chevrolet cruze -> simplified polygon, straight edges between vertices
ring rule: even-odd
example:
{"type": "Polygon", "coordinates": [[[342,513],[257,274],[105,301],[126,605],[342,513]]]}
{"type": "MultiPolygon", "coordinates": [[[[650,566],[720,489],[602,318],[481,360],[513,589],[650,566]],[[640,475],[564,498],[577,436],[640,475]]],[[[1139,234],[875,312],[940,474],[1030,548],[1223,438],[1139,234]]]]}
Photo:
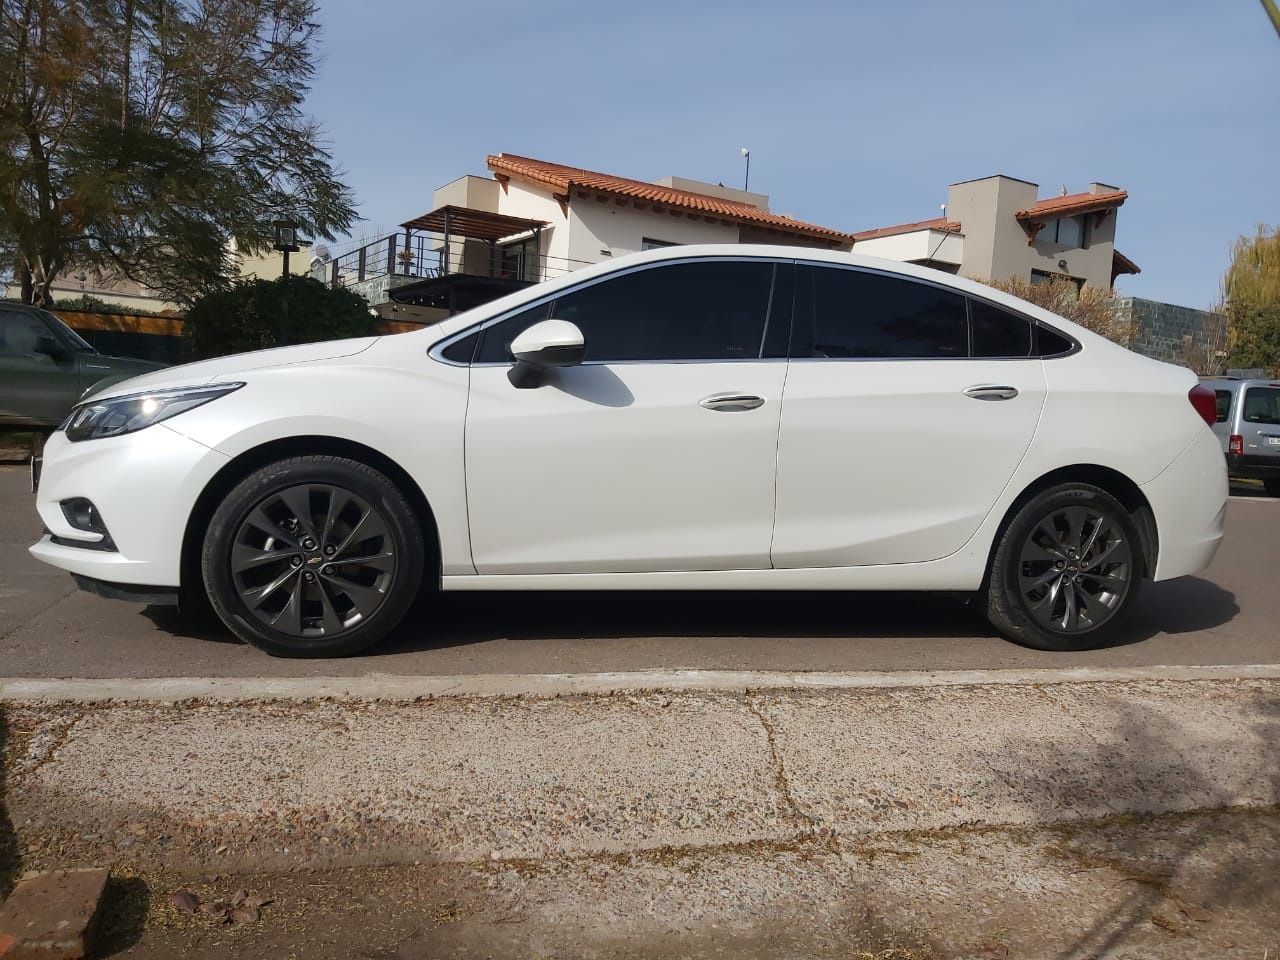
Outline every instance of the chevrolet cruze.
{"type": "Polygon", "coordinates": [[[98,593],[156,603],[205,596],[234,634],[274,655],[335,657],[368,648],[397,626],[424,587],[452,590],[678,589],[967,591],[978,594],[994,627],[1012,640],[1043,649],[1078,650],[1113,640],[1145,579],[1163,580],[1202,571],[1221,543],[1227,486],[1223,455],[1212,430],[1216,399],[1190,371],[1136,355],[1061,318],[983,285],[912,265],[808,248],[691,245],[639,254],[539,284],[415,333],[282,348],[176,367],[117,384],[80,403],[46,446],[36,504],[47,531],[30,550],[98,593]]]}

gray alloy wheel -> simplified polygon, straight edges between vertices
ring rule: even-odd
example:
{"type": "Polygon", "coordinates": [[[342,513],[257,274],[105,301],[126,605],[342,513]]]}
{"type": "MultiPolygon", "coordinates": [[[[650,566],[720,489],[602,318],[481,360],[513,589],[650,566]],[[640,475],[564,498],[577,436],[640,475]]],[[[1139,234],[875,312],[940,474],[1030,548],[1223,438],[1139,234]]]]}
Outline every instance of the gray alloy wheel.
{"type": "Polygon", "coordinates": [[[1082,482],[1067,482],[1042,491],[1013,511],[994,546],[988,580],[983,589],[988,619],[1007,638],[1034,648],[1059,651],[1091,649],[1123,639],[1124,621],[1139,595],[1147,572],[1145,547],[1133,515],[1116,497],[1098,486],[1082,482]]]}
{"type": "Polygon", "coordinates": [[[396,555],[385,517],[365,500],[350,491],[331,484],[308,483],[291,486],[271,493],[247,514],[235,534],[230,556],[231,577],[241,600],[254,617],[268,627],[293,637],[335,637],[372,617],[386,600],[388,587],[394,580],[396,555]]]}
{"type": "Polygon", "coordinates": [[[1083,506],[1066,506],[1049,511],[1034,525],[1024,539],[1020,555],[1019,587],[1026,610],[1040,626],[1061,633],[1084,633],[1102,626],[1118,612],[1130,587],[1134,570],[1131,542],[1117,520],[1105,510],[1083,506]]]}
{"type": "Polygon", "coordinates": [[[201,552],[201,575],[209,600],[221,620],[238,637],[277,657],[342,657],[368,649],[389,634],[404,617],[421,589],[429,557],[417,511],[401,490],[383,473],[357,461],[327,454],[292,457],[260,467],[227,492],[209,520],[201,552]]]}

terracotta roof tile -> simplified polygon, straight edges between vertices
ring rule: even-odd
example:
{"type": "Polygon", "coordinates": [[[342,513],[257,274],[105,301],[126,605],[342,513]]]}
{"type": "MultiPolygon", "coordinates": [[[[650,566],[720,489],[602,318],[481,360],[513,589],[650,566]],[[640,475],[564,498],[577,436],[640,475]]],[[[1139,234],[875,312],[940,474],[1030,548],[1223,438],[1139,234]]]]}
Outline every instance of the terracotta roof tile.
{"type": "Polygon", "coordinates": [[[961,223],[957,221],[950,221],[940,217],[933,219],[878,228],[859,232],[854,234],[855,242],[868,240],[924,230],[937,230],[952,233],[961,233],[961,223]]]}
{"type": "Polygon", "coordinates": [[[1084,193],[1070,194],[1039,201],[1032,206],[1016,212],[1016,219],[1039,221],[1050,218],[1090,212],[1118,207],[1124,203],[1128,195],[1125,190],[1100,194],[1084,193]]]}
{"type": "Polygon", "coordinates": [[[490,155],[487,160],[488,168],[500,176],[508,176],[551,187],[565,194],[573,188],[583,188],[663,205],[700,211],[705,214],[793,234],[840,242],[852,242],[853,235],[762,210],[752,204],[717,197],[510,154],[490,155]]]}

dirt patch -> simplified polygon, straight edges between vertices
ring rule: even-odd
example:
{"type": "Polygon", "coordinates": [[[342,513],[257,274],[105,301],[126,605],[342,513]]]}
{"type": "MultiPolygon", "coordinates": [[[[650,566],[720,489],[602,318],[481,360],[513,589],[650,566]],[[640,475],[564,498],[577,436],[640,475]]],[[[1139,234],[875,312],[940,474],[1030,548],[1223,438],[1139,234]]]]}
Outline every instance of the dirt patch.
{"type": "Polygon", "coordinates": [[[126,957],[349,958],[633,958],[666,957],[829,958],[879,960],[1102,956],[1160,958],[1260,957],[1280,946],[1280,818],[1275,810],[1121,818],[1060,828],[988,828],[846,840],[815,837],[794,844],[662,851],[513,862],[433,863],[335,870],[196,875],[163,871],[126,875],[135,897],[113,945],[126,957]],[[201,903],[229,899],[237,889],[271,899],[255,923],[227,923],[199,912],[183,913],[171,903],[174,892],[191,892],[201,903]]]}

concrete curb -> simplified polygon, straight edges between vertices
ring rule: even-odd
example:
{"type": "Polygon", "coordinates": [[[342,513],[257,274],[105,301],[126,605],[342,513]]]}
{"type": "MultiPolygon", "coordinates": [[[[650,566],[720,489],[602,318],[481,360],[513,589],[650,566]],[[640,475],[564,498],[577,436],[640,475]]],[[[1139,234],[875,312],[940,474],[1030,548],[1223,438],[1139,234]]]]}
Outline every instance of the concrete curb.
{"type": "Polygon", "coordinates": [[[920,671],[850,673],[762,671],[669,670],[580,674],[503,674],[417,677],[386,675],[360,677],[272,678],[15,679],[0,679],[0,702],[170,702],[193,699],[228,702],[260,700],[282,701],[324,699],[387,701],[445,698],[551,697],[659,691],[726,693],[776,689],[819,690],[887,689],[921,687],[1012,685],[1050,685],[1106,682],[1280,680],[1280,664],[1252,665],[1169,666],[1008,670],[920,671]]]}

